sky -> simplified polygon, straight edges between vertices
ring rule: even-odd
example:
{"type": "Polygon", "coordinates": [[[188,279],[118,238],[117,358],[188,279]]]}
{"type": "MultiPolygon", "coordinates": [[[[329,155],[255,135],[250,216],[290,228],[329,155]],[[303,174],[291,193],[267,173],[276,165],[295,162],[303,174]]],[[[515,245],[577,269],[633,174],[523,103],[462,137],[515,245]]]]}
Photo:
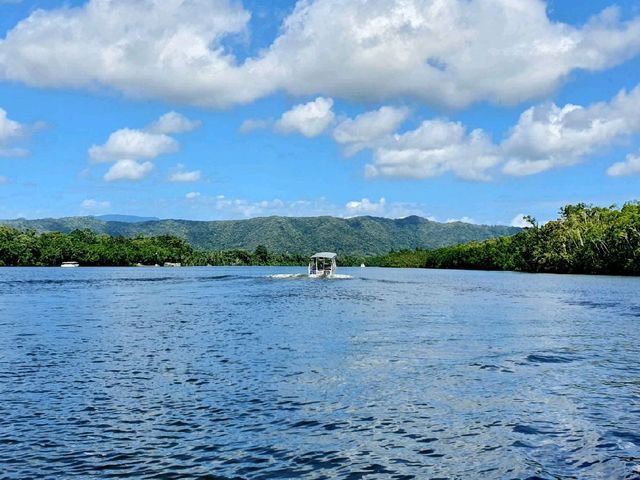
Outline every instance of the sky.
{"type": "Polygon", "coordinates": [[[0,0],[0,218],[39,218],[112,213],[201,220],[238,219],[260,216],[372,215],[398,218],[416,214],[439,221],[522,225],[522,215],[532,215],[542,222],[555,218],[562,205],[581,202],[607,206],[637,200],[640,175],[640,1],[501,0],[151,0],[0,0]]]}

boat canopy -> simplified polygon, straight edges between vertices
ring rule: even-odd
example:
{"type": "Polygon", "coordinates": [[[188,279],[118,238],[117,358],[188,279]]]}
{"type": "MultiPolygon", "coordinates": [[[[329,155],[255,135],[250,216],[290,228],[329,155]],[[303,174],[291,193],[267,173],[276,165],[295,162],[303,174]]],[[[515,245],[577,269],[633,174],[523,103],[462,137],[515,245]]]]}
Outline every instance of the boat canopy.
{"type": "Polygon", "coordinates": [[[314,254],[311,258],[313,259],[318,258],[322,258],[333,259],[337,257],[337,254],[332,252],[321,252],[314,254]]]}

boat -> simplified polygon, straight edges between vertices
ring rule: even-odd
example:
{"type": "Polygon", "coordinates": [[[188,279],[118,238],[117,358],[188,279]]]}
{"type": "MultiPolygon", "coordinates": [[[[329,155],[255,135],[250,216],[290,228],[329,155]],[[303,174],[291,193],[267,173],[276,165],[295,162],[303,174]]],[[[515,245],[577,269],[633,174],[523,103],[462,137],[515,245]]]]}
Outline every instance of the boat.
{"type": "Polygon", "coordinates": [[[72,268],[79,267],[79,263],[75,261],[66,261],[59,265],[63,268],[72,268]]]}
{"type": "Polygon", "coordinates": [[[363,263],[361,263],[360,268],[364,268],[367,266],[363,263]]]}
{"type": "Polygon", "coordinates": [[[337,254],[332,252],[319,252],[312,256],[309,264],[308,271],[309,277],[315,278],[332,277],[336,272],[336,262],[337,254]]]}
{"type": "Polygon", "coordinates": [[[165,262],[163,266],[166,267],[180,267],[182,266],[181,263],[177,262],[165,262]]]}

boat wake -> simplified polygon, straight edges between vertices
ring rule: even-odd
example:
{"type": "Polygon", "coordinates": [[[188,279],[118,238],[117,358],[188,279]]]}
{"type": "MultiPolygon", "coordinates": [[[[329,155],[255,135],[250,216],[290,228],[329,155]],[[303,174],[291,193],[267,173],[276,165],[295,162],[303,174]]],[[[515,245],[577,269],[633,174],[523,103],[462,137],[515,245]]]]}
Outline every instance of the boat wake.
{"type": "Polygon", "coordinates": [[[267,278],[272,279],[293,279],[304,278],[308,278],[308,274],[271,274],[273,275],[268,275],[267,278]]]}
{"type": "Polygon", "coordinates": [[[267,278],[272,279],[280,280],[285,279],[321,279],[330,280],[350,279],[354,278],[350,275],[338,274],[334,274],[330,276],[326,277],[310,277],[308,274],[301,273],[297,274],[276,274],[268,275],[267,278]]]}

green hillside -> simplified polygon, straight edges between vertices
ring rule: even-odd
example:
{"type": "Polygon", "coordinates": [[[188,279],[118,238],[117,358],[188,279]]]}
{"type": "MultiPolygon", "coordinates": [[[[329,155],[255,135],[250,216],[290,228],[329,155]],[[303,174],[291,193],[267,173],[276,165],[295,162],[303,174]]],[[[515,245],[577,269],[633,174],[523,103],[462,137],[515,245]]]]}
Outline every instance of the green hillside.
{"type": "Polygon", "coordinates": [[[94,217],[71,217],[56,219],[27,220],[23,219],[0,221],[5,224],[22,230],[31,229],[41,232],[57,231],[67,233],[77,229],[90,229],[98,233],[130,237],[140,234],[153,236],[164,235],[174,235],[187,240],[196,250],[218,250],[241,249],[252,251],[259,245],[264,245],[270,251],[307,254],[311,252],[328,250],[350,255],[379,255],[393,250],[422,248],[429,249],[515,234],[520,230],[515,227],[479,225],[458,222],[450,223],[439,223],[415,216],[399,219],[378,218],[365,216],[346,219],[333,217],[280,217],[275,216],[243,220],[219,221],[160,220],[135,223],[107,221],[94,217]]]}
{"type": "Polygon", "coordinates": [[[495,270],[510,270],[528,272],[629,275],[640,275],[640,202],[628,202],[622,206],[597,207],[583,203],[562,207],[559,219],[540,225],[533,218],[527,217],[531,225],[514,236],[492,239],[481,242],[473,242],[432,250],[419,249],[412,251],[407,250],[391,253],[368,261],[372,265],[399,267],[449,268],[495,270]]]}

